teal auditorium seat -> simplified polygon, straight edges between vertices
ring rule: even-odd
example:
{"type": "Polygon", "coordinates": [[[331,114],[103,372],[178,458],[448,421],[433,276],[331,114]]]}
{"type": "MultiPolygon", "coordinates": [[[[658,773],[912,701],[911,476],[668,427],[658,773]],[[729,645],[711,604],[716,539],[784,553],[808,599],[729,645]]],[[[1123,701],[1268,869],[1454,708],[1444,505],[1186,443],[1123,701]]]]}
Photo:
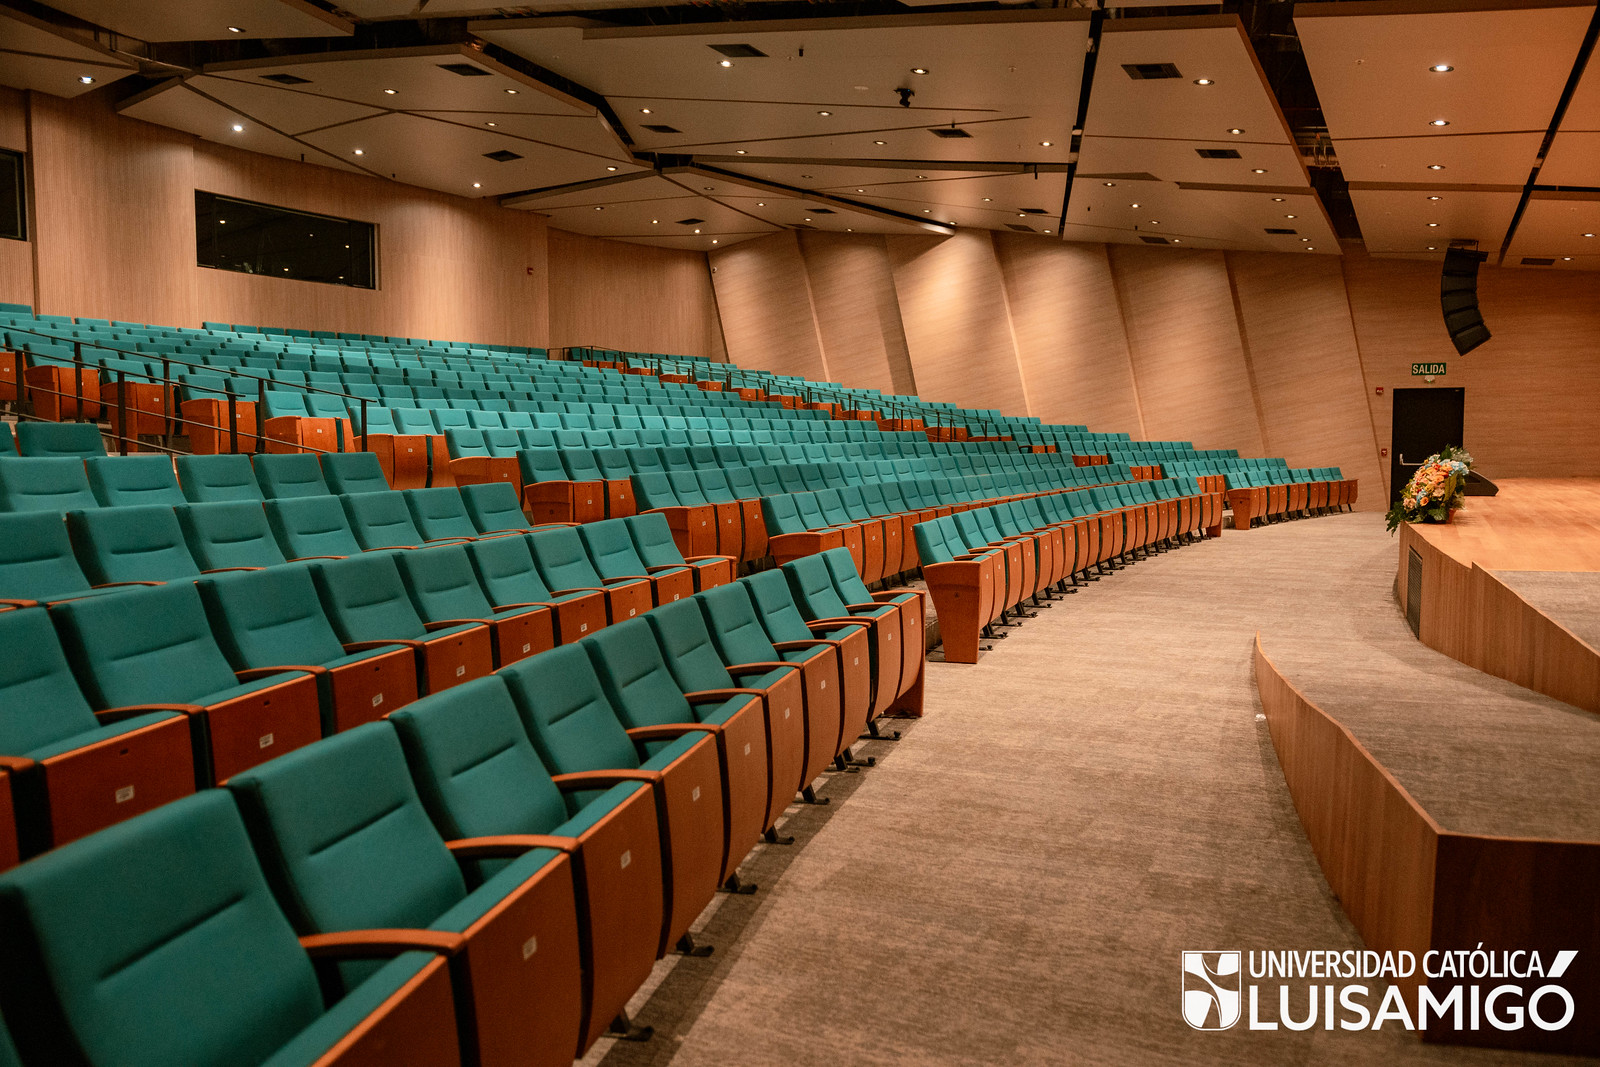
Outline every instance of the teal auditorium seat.
{"type": "Polygon", "coordinates": [[[647,783],[655,799],[664,876],[662,883],[664,918],[656,955],[675,944],[688,951],[696,951],[688,929],[716,893],[724,851],[724,797],[716,742],[693,729],[649,755],[642,754],[643,744],[630,737],[609,702],[585,647],[569,644],[499,671],[536,752],[568,796],[569,811],[576,812],[618,784],[647,783]]]}
{"type": "Polygon", "coordinates": [[[508,483],[494,482],[474,485],[463,485],[458,489],[461,502],[478,534],[493,534],[507,531],[524,532],[530,528],[514,489],[508,483]]]}
{"type": "Polygon", "coordinates": [[[9,602],[17,606],[113,593],[125,588],[124,584],[92,587],[74,553],[60,512],[38,511],[15,514],[0,514],[0,605],[9,602]]]}
{"type": "Polygon", "coordinates": [[[73,676],[47,612],[42,607],[0,612],[0,761],[11,777],[22,855],[54,847],[194,791],[196,781],[188,719],[176,712],[150,709],[94,712],[73,676]]]}
{"type": "Polygon", "coordinates": [[[895,708],[902,694],[915,693],[923,650],[916,648],[918,676],[907,677],[899,610],[893,605],[874,605],[859,609],[850,608],[840,596],[827,566],[820,555],[811,555],[786,563],[781,569],[789,583],[796,607],[808,622],[838,624],[845,622],[863,622],[868,624],[873,634],[874,712],[868,727],[880,716],[895,708]]]}
{"type": "Polygon", "coordinates": [[[71,457],[31,458],[0,456],[0,512],[60,511],[99,507],[99,502],[89,486],[83,460],[71,457]]]}
{"type": "Polygon", "coordinates": [[[64,650],[89,703],[97,710],[140,706],[189,714],[195,741],[195,761],[201,783],[214,782],[320,737],[320,716],[315,682],[303,672],[278,671],[244,680],[236,676],[216,642],[195,586],[188,581],[131,590],[118,596],[71,600],[50,609],[64,650]]]}
{"type": "Polygon", "coordinates": [[[412,549],[424,545],[427,541],[418,529],[402,492],[362,493],[337,497],[348,519],[352,533],[363,550],[394,549],[412,549]]]}
{"type": "Polygon", "coordinates": [[[198,577],[201,571],[190,552],[173,508],[167,506],[152,505],[67,512],[67,529],[77,558],[85,574],[93,584],[140,582],[159,582],[198,577]]]}
{"type": "Polygon", "coordinates": [[[175,464],[181,489],[188,500],[195,503],[242,500],[262,501],[263,495],[248,456],[241,454],[220,454],[216,455],[188,455],[176,457],[175,464]]]}
{"type": "Polygon", "coordinates": [[[575,642],[607,625],[606,597],[604,591],[582,591],[553,594],[545,583],[534,560],[527,536],[482,539],[466,546],[467,555],[479,584],[489,602],[496,610],[534,606],[549,606],[554,614],[556,640],[563,644],[575,642]]]}
{"type": "Polygon", "coordinates": [[[179,487],[171,459],[164,455],[150,454],[116,457],[91,457],[85,461],[87,478],[92,491],[102,507],[118,507],[138,505],[163,505],[170,508],[187,502],[179,487]]]}
{"type": "Polygon", "coordinates": [[[605,581],[597,572],[576,529],[570,527],[552,526],[531,533],[526,540],[544,583],[556,594],[599,590],[605,594],[608,622],[626,621],[650,610],[654,603],[651,584],[648,580],[629,580],[605,581]]]}
{"type": "Polygon", "coordinates": [[[550,606],[537,605],[497,608],[491,605],[476,576],[466,550],[462,545],[444,545],[420,551],[399,553],[394,558],[412,603],[422,620],[431,627],[472,622],[491,627],[494,667],[551,649],[555,643],[554,617],[550,606]]]}
{"type": "Polygon", "coordinates": [[[323,454],[320,458],[320,469],[330,491],[335,494],[347,494],[390,491],[390,485],[385,477],[377,455],[371,452],[335,452],[323,454]]]}
{"type": "MultiPolygon", "coordinates": [[[[417,791],[439,834],[447,840],[545,835],[569,855],[576,875],[586,1023],[578,1053],[580,1057],[607,1028],[629,1033],[625,1012],[628,1000],[648,978],[659,947],[663,919],[662,856],[654,796],[648,785],[632,782],[618,783],[585,805],[571,805],[533,748],[502,678],[489,676],[396,710],[389,719],[400,739],[417,791]]],[[[507,862],[503,857],[471,860],[469,875],[480,880],[499,872],[507,862]]]]}
{"type": "Polygon", "coordinates": [[[347,653],[326,616],[306,566],[296,565],[208,577],[196,583],[212,630],[231,667],[244,678],[285,668],[309,673],[316,678],[323,736],[377,719],[417,698],[418,690],[416,658],[410,648],[395,643],[347,653]]]}
{"type": "Polygon", "coordinates": [[[336,559],[362,554],[363,548],[354,535],[340,498],[329,495],[266,500],[264,507],[269,526],[283,553],[289,560],[336,559]]]}
{"type": "Polygon", "coordinates": [[[623,520],[641,561],[649,573],[661,568],[688,566],[693,574],[696,591],[715,587],[733,581],[737,561],[730,557],[715,555],[685,557],[681,552],[666,518],[659,513],[647,513],[630,517],[623,520]]]}
{"type": "Polygon", "coordinates": [[[202,572],[230,569],[272,567],[288,562],[273,535],[261,503],[252,501],[238,500],[186,505],[173,509],[185,543],[193,560],[202,572]]]}
{"type": "MultiPolygon", "coordinates": [[[[500,531],[479,531],[467,509],[461,492],[451,487],[403,490],[401,494],[419,534],[428,542],[448,540],[475,540],[487,534],[519,532],[512,528],[500,531]]],[[[493,483],[510,491],[510,486],[503,483],[493,483]]]]}
{"type": "Polygon", "coordinates": [[[288,453],[280,454],[262,453],[253,457],[252,466],[259,485],[266,499],[281,499],[308,496],[324,496],[330,493],[316,455],[309,453],[288,453]]]}
{"type": "Polygon", "coordinates": [[[673,602],[695,592],[694,576],[687,564],[647,567],[639,555],[624,519],[610,519],[578,527],[578,534],[597,573],[608,583],[630,580],[644,580],[650,582],[654,604],[659,605],[673,602]]]}
{"type": "Polygon", "coordinates": [[[26,457],[73,457],[81,459],[106,455],[103,439],[97,426],[93,423],[23,421],[16,424],[17,448],[20,455],[26,457]]]}
{"type": "MultiPolygon", "coordinates": [[[[448,970],[438,954],[395,947],[390,960],[332,1004],[324,998],[313,961],[339,951],[337,943],[304,944],[274,901],[231,798],[217,790],[173,802],[0,875],[0,1003],[25,1063],[138,1067],[334,1067],[455,1067],[460,1064],[448,970]]],[[[354,952],[376,949],[352,941],[354,952]]]]}
{"type": "MultiPolygon", "coordinates": [[[[580,1044],[582,993],[578,928],[572,865],[561,850],[497,838],[491,854],[515,858],[472,888],[460,868],[486,851],[482,839],[447,843],[434,827],[414,787],[395,728],[380,722],[359,726],[234,777],[227,783],[281,907],[300,934],[335,934],[371,929],[412,931],[417,943],[448,946],[463,1042],[480,1067],[535,1065],[567,1067],[580,1044]]],[[[377,965],[360,960],[339,965],[339,982],[348,991],[371,979],[377,965]]]]}

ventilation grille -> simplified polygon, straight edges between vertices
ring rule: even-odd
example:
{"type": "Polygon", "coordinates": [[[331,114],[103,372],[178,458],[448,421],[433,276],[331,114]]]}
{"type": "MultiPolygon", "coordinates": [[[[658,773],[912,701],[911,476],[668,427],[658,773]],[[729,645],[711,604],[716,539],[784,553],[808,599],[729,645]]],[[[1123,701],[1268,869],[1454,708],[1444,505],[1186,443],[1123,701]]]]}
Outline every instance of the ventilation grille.
{"type": "Polygon", "coordinates": [[[1545,266],[1551,266],[1556,261],[1552,258],[1540,257],[1523,257],[1520,261],[1520,265],[1545,266]]]}
{"type": "Polygon", "coordinates": [[[827,215],[837,213],[832,209],[821,207],[808,207],[805,209],[815,214],[827,215]]]}
{"type": "Polygon", "coordinates": [[[278,74],[263,75],[262,79],[285,85],[290,85],[309,84],[311,80],[285,73],[276,73],[278,74]]]}
{"type": "Polygon", "coordinates": [[[678,220],[677,225],[698,225],[704,223],[705,220],[698,218],[686,218],[688,219],[678,220]]]}
{"type": "Polygon", "coordinates": [[[1035,207],[1023,207],[1018,209],[1019,212],[1031,215],[1044,215],[1050,212],[1046,209],[1035,207]]]}
{"type": "Polygon", "coordinates": [[[957,139],[970,138],[971,134],[964,129],[957,127],[940,127],[936,128],[930,128],[929,132],[935,136],[944,139],[957,139]]]}
{"type": "Polygon", "coordinates": [[[1148,244],[1161,245],[1165,245],[1169,243],[1168,239],[1164,237],[1141,235],[1140,240],[1148,244]]]}
{"type": "Polygon", "coordinates": [[[1195,150],[1200,157],[1208,159],[1237,159],[1241,158],[1240,152],[1234,149],[1201,148],[1195,150]]]}
{"type": "Polygon", "coordinates": [[[1167,63],[1147,64],[1123,64],[1122,67],[1131,79],[1140,80],[1174,79],[1182,76],[1175,64],[1167,63]]]}
{"type": "Polygon", "coordinates": [[[715,44],[708,47],[726,57],[733,58],[765,58],[768,54],[747,43],[735,43],[731,44],[715,44]]]}
{"type": "Polygon", "coordinates": [[[664,134],[675,134],[683,132],[676,128],[666,124],[643,124],[642,128],[654,132],[664,134]]]}
{"type": "Polygon", "coordinates": [[[1265,229],[1266,234],[1283,235],[1293,235],[1297,234],[1297,230],[1290,228],[1274,228],[1270,227],[1265,229]]]}
{"type": "Polygon", "coordinates": [[[1015,231],[1032,233],[1036,232],[1030,225],[1009,223],[1007,225],[1008,229],[1015,231]]]}
{"type": "Polygon", "coordinates": [[[504,149],[484,154],[485,158],[501,163],[523,158],[520,154],[504,149]]]}
{"type": "Polygon", "coordinates": [[[470,63],[450,63],[438,65],[442,69],[463,77],[490,77],[490,72],[470,63]]]}
{"type": "Polygon", "coordinates": [[[1407,599],[1406,616],[1408,625],[1414,636],[1419,636],[1423,573],[1423,562],[1418,552],[1414,549],[1409,549],[1407,571],[1407,599]]]}

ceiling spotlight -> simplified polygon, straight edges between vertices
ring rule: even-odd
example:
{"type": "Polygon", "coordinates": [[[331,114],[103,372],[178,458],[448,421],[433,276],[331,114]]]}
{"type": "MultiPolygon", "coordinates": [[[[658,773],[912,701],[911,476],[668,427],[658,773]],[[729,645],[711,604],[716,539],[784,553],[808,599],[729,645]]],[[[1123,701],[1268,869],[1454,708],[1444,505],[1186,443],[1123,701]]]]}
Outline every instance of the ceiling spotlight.
{"type": "Polygon", "coordinates": [[[803,220],[805,222],[810,222],[812,221],[811,217],[804,217],[803,220]]]}
{"type": "Polygon", "coordinates": [[[764,202],[758,202],[756,206],[760,207],[764,207],[765,206],[764,202]]]}
{"type": "Polygon", "coordinates": [[[360,148],[353,149],[353,155],[360,156],[364,155],[364,150],[360,148]]]}
{"type": "Polygon", "coordinates": [[[1233,135],[1242,135],[1245,131],[1239,128],[1231,128],[1227,131],[1233,135]]]}
{"type": "Polygon", "coordinates": [[[497,127],[497,123],[492,121],[488,121],[484,124],[488,127],[497,127]]]}
{"type": "Polygon", "coordinates": [[[1043,232],[1046,234],[1050,234],[1052,231],[1049,229],[1045,229],[1043,232]]]}
{"type": "Polygon", "coordinates": [[[605,210],[603,206],[597,206],[593,208],[596,211],[601,211],[605,210]]]}
{"type": "Polygon", "coordinates": [[[927,175],[919,174],[914,177],[920,180],[925,179],[927,175]]]}
{"type": "Polygon", "coordinates": [[[481,188],[481,183],[474,182],[472,187],[475,189],[481,188]]]}
{"type": "Polygon", "coordinates": [[[1284,202],[1285,198],[1281,197],[1273,197],[1272,200],[1274,202],[1280,203],[1284,202]]]}
{"type": "Polygon", "coordinates": [[[1266,173],[1266,170],[1262,168],[1253,168],[1251,173],[1258,174],[1262,174],[1266,173]]]}
{"type": "Polygon", "coordinates": [[[1573,257],[1569,256],[1566,256],[1562,257],[1563,261],[1571,261],[1573,257]]]}
{"type": "Polygon", "coordinates": [[[700,234],[701,233],[701,229],[695,229],[693,232],[696,234],[700,234]]]}
{"type": "Polygon", "coordinates": [[[1115,187],[1116,183],[1115,182],[1107,181],[1102,184],[1106,187],[1115,187]]]}
{"type": "Polygon", "coordinates": [[[1051,147],[1054,143],[1050,141],[1039,141],[1040,146],[1047,147],[1051,147]]]}
{"type": "Polygon", "coordinates": [[[233,132],[243,132],[244,128],[243,124],[237,123],[233,123],[232,128],[233,132]]]}
{"type": "Polygon", "coordinates": [[[1427,169],[1438,171],[1444,169],[1444,165],[1436,164],[1427,165],[1427,169]]]}
{"type": "Polygon", "coordinates": [[[847,226],[846,232],[853,232],[853,228],[848,228],[847,226]]]}
{"type": "MultiPolygon", "coordinates": [[[[1181,243],[1181,239],[1177,238],[1172,238],[1170,243],[1181,243]]],[[[1045,233],[1049,233],[1048,229],[1045,233]]]]}
{"type": "Polygon", "coordinates": [[[857,188],[855,191],[858,193],[863,193],[865,192],[864,188],[857,188]]]}
{"type": "Polygon", "coordinates": [[[1019,212],[1017,217],[1026,217],[1026,213],[1024,212],[1019,212]]]}
{"type": "Polygon", "coordinates": [[[1449,72],[1454,69],[1453,66],[1442,64],[1437,64],[1429,67],[1430,72],[1441,73],[1449,72]]]}
{"type": "Polygon", "coordinates": [[[397,90],[393,88],[385,88],[382,92],[386,95],[397,95],[397,90]]]}
{"type": "Polygon", "coordinates": [[[886,142],[882,140],[876,140],[872,143],[875,145],[881,146],[886,144],[886,142]]]}
{"type": "Polygon", "coordinates": [[[659,219],[653,219],[651,220],[652,224],[659,224],[659,219]]]}
{"type": "Polygon", "coordinates": [[[1595,234],[1591,232],[1588,232],[1581,235],[1586,238],[1591,238],[1595,237],[1595,234]]]}
{"type": "Polygon", "coordinates": [[[820,110],[816,113],[820,116],[827,117],[832,115],[832,112],[827,110],[820,110]]]}
{"type": "Polygon", "coordinates": [[[1426,225],[1430,228],[1436,228],[1440,225],[1436,222],[1431,222],[1426,225]]]}
{"type": "Polygon", "coordinates": [[[923,213],[931,213],[931,209],[923,209],[923,213]]]}
{"type": "Polygon", "coordinates": [[[87,75],[79,76],[80,83],[87,85],[93,84],[95,80],[94,77],[87,75]]]}
{"type": "Polygon", "coordinates": [[[641,108],[641,114],[653,114],[652,109],[648,108],[641,108]]]}
{"type": "Polygon", "coordinates": [[[1140,207],[1140,203],[1130,203],[1130,208],[1136,209],[1140,207]]]}
{"type": "Polygon", "coordinates": [[[930,71],[926,68],[917,67],[919,68],[911,68],[911,73],[918,75],[927,75],[930,71]]]}
{"type": "Polygon", "coordinates": [[[1298,217],[1294,214],[1286,214],[1285,217],[1287,219],[1294,219],[1298,217]]]}
{"type": "Polygon", "coordinates": [[[1441,119],[1430,120],[1429,125],[1439,127],[1447,126],[1450,124],[1448,120],[1441,119]]]}
{"type": "Polygon", "coordinates": [[[1208,78],[1200,78],[1194,80],[1194,84],[1201,86],[1208,86],[1214,84],[1213,80],[1208,78]]]}
{"type": "Polygon", "coordinates": [[[1305,250],[1309,252],[1316,250],[1312,247],[1308,246],[1309,247],[1305,250]]]}
{"type": "Polygon", "coordinates": [[[1307,237],[1301,237],[1301,243],[1309,243],[1311,239],[1307,237]]]}
{"type": "Polygon", "coordinates": [[[1160,225],[1159,220],[1150,220],[1149,225],[1157,226],[1160,225]]]}
{"type": "Polygon", "coordinates": [[[989,203],[987,202],[992,202],[992,198],[986,197],[982,198],[982,202],[989,203]]]}
{"type": "Polygon", "coordinates": [[[509,95],[518,95],[519,90],[512,88],[506,88],[504,92],[509,95]]]}
{"type": "Polygon", "coordinates": [[[1431,251],[1435,250],[1435,246],[1427,246],[1427,250],[1431,251]]]}
{"type": "Polygon", "coordinates": [[[731,60],[725,59],[720,61],[719,65],[724,68],[729,68],[733,66],[731,60]]]}
{"type": "Polygon", "coordinates": [[[747,154],[746,150],[736,150],[736,154],[741,154],[739,155],[747,154]]]}
{"type": "Polygon", "coordinates": [[[719,243],[718,239],[712,239],[711,243],[713,244],[717,244],[719,243]]]}
{"type": "Polygon", "coordinates": [[[1433,201],[1437,201],[1441,199],[1441,197],[1436,195],[1427,197],[1428,200],[1433,201]]]}
{"type": "Polygon", "coordinates": [[[244,29],[240,27],[234,26],[228,26],[227,28],[229,32],[234,33],[243,33],[244,29]]]}

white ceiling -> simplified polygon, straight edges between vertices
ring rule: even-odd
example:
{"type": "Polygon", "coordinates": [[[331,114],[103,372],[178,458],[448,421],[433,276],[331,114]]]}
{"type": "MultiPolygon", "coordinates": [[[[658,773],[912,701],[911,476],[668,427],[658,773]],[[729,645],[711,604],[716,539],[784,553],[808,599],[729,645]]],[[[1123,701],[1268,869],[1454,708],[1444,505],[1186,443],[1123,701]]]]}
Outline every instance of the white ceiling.
{"type": "Polygon", "coordinates": [[[51,0],[50,6],[101,27],[148,42],[266,38],[320,37],[352,34],[354,25],[303,0],[51,0]]]}
{"type": "Polygon", "coordinates": [[[75,97],[138,72],[135,64],[89,38],[62,30],[44,21],[14,10],[0,9],[0,84],[22,90],[32,90],[67,98],[75,97]],[[83,77],[93,78],[93,83],[83,83],[83,77]]]}
{"type": "Polygon", "coordinates": [[[1520,265],[1522,257],[1553,258],[1555,263],[1541,269],[1573,269],[1600,270],[1600,193],[1566,193],[1553,191],[1532,193],[1507,253],[1506,265],[1520,265]]]}
{"type": "MultiPolygon", "coordinates": [[[[1369,251],[1426,254],[1427,229],[1450,231],[1447,239],[1476,240],[1480,249],[1500,254],[1524,187],[1538,168],[1535,182],[1600,186],[1600,79],[1592,62],[1543,166],[1538,155],[1596,7],[1591,0],[1469,0],[1424,4],[1392,2],[1298,4],[1295,23],[1342,172],[1352,186],[1352,197],[1369,251]]],[[[1526,212],[1505,262],[1510,266],[1532,217],[1526,212]]]]}

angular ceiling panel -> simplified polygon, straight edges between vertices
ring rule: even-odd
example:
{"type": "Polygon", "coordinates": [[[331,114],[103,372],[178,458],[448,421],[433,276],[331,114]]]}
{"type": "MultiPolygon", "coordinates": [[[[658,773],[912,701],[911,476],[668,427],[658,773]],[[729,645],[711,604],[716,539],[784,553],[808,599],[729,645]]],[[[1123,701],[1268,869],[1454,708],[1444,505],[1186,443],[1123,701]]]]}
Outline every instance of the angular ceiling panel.
{"type": "Polygon", "coordinates": [[[0,10],[0,84],[21,90],[34,90],[61,97],[72,98],[136,73],[137,69],[133,63],[92,40],[55,27],[41,20],[16,11],[0,10]]]}
{"type": "Polygon", "coordinates": [[[223,104],[197,91],[182,80],[174,79],[119,104],[118,110],[129,117],[182,130],[211,142],[294,160],[300,160],[351,171],[363,171],[354,162],[325,152],[223,104]]]}
{"type": "Polygon", "coordinates": [[[1453,241],[1475,241],[1481,250],[1499,252],[1521,197],[1521,186],[1486,187],[1480,186],[1448,187],[1376,187],[1355,183],[1349,191],[1361,221],[1367,251],[1412,253],[1443,250],[1453,241]]]}
{"type": "Polygon", "coordinates": [[[117,33],[150,42],[227,40],[231,39],[347,36],[353,32],[353,24],[303,0],[51,0],[50,6],[117,33]]]}
{"type": "Polygon", "coordinates": [[[1504,260],[1505,265],[1521,267],[1523,258],[1547,258],[1553,261],[1549,266],[1561,269],[1600,270],[1600,193],[1534,192],[1530,198],[1504,260]]]}
{"type": "Polygon", "coordinates": [[[1339,243],[1315,193],[1309,188],[1254,189],[1244,188],[1194,188],[1152,180],[1077,178],[1063,235],[1068,239],[1099,242],[1169,244],[1186,247],[1339,254],[1339,243]]]}

